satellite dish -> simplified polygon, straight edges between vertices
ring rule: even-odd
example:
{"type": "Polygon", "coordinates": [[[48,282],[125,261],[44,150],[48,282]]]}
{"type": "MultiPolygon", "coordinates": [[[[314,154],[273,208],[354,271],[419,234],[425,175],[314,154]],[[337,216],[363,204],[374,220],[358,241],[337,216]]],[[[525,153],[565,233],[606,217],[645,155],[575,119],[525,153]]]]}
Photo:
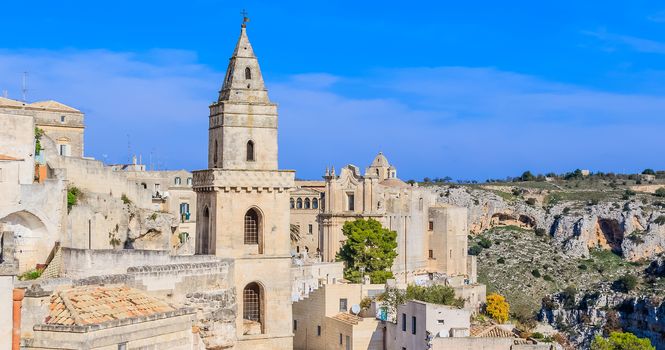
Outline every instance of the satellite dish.
{"type": "Polygon", "coordinates": [[[360,306],[357,304],[353,304],[351,308],[351,313],[355,314],[353,315],[358,315],[361,310],[360,306]]]}

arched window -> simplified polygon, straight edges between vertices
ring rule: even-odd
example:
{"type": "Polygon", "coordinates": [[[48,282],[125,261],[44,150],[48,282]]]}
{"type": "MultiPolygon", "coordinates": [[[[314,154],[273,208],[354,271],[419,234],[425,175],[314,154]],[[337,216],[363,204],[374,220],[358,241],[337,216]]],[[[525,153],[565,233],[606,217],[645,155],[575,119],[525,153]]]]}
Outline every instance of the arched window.
{"type": "Polygon", "coordinates": [[[200,232],[200,237],[197,237],[197,241],[196,243],[197,249],[197,254],[211,254],[212,250],[210,246],[211,242],[210,237],[210,222],[209,207],[205,206],[202,213],[202,221],[200,224],[200,230],[198,227],[196,231],[200,232]]]}
{"type": "Polygon", "coordinates": [[[318,200],[317,198],[313,198],[312,201],[312,209],[318,209],[318,200]]]}
{"type": "Polygon", "coordinates": [[[303,202],[301,198],[298,198],[296,202],[296,208],[298,209],[302,209],[303,205],[303,202]]]}
{"type": "Polygon", "coordinates": [[[294,209],[295,207],[295,201],[292,197],[290,200],[290,209],[294,209]]]}
{"type": "Polygon", "coordinates": [[[213,167],[215,167],[217,166],[218,154],[218,144],[216,139],[214,143],[214,148],[213,153],[214,151],[213,162],[213,167]]]}
{"type": "Polygon", "coordinates": [[[175,177],[174,181],[175,185],[181,185],[181,178],[179,177],[175,177]]]}
{"type": "Polygon", "coordinates": [[[147,189],[147,184],[145,183],[141,183],[141,185],[143,189],[147,189]]]}
{"type": "Polygon", "coordinates": [[[251,69],[248,67],[246,67],[245,72],[245,79],[247,79],[247,80],[251,79],[251,69]]]}
{"type": "Polygon", "coordinates": [[[310,199],[308,198],[307,197],[304,201],[304,208],[306,209],[310,209],[310,199]]]}
{"type": "Polygon", "coordinates": [[[187,185],[190,185],[191,187],[192,183],[192,177],[188,177],[187,180],[187,185]]]}
{"type": "Polygon", "coordinates": [[[243,294],[243,319],[250,322],[244,333],[246,335],[263,333],[263,297],[261,288],[257,283],[253,282],[244,287],[243,294]]]}
{"type": "Polygon", "coordinates": [[[254,142],[250,140],[250,141],[247,142],[247,155],[246,160],[249,161],[253,161],[255,160],[254,153],[254,142]]]}
{"type": "Polygon", "coordinates": [[[252,209],[249,209],[245,215],[244,224],[244,244],[253,245],[259,244],[260,219],[259,214],[253,207],[252,209]]]}

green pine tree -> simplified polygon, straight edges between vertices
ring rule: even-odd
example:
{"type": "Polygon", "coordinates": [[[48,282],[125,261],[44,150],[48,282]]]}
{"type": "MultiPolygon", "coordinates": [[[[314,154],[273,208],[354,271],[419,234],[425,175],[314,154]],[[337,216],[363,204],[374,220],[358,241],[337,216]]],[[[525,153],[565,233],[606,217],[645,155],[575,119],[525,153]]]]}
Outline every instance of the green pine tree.
{"type": "Polygon", "coordinates": [[[337,261],[344,261],[346,266],[344,272],[345,278],[353,282],[357,283],[361,282],[361,276],[360,269],[364,268],[366,274],[369,276],[372,283],[385,283],[387,279],[394,278],[390,269],[397,255],[396,251],[397,243],[396,239],[397,233],[382,227],[380,223],[373,219],[357,219],[345,223],[341,230],[347,239],[337,254],[337,261]]]}

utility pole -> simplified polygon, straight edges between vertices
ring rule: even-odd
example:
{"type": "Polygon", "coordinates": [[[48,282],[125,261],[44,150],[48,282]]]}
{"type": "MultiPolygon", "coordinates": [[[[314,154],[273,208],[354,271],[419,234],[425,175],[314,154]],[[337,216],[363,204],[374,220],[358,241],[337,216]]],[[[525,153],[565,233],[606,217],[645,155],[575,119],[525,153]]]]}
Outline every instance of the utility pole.
{"type": "Polygon", "coordinates": [[[28,89],[27,88],[27,80],[28,72],[23,71],[22,82],[22,100],[23,102],[27,102],[26,98],[28,89]]]}

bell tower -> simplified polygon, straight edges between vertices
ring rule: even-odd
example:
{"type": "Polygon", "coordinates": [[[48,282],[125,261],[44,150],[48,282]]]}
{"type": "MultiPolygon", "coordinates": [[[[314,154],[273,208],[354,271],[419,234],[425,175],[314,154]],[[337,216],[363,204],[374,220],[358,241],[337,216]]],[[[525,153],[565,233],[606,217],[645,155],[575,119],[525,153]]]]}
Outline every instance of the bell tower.
{"type": "Polygon", "coordinates": [[[194,172],[193,186],[197,194],[196,254],[209,254],[233,260],[233,280],[238,308],[235,321],[237,341],[233,349],[292,349],[292,324],[290,270],[290,221],[289,192],[294,186],[294,170],[278,170],[277,125],[277,106],[269,100],[257,59],[247,36],[245,18],[217,100],[210,106],[209,127],[209,152],[208,169],[194,172]]]}
{"type": "Polygon", "coordinates": [[[277,106],[269,100],[258,61],[248,38],[244,22],[238,41],[228,66],[224,80],[217,101],[210,106],[209,135],[209,155],[208,168],[267,170],[277,170],[277,106]]]}

